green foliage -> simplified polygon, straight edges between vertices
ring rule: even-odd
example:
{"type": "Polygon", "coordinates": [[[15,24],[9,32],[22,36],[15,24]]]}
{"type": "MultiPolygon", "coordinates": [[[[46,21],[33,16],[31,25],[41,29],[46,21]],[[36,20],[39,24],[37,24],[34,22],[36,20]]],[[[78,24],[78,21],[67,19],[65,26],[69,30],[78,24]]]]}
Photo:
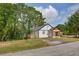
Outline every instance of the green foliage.
{"type": "Polygon", "coordinates": [[[41,13],[38,11],[34,9],[36,8],[30,7],[24,4],[19,4],[21,3],[17,4],[9,4],[5,3],[7,4],[0,4],[0,27],[1,25],[0,32],[0,37],[1,35],[0,40],[14,39],[18,39],[16,38],[21,39],[19,38],[23,39],[25,35],[26,37],[26,34],[30,34],[32,32],[33,28],[34,26],[34,28],[38,26],[40,26],[44,24],[44,18],[43,18],[41,13]]]}
{"type": "Polygon", "coordinates": [[[63,33],[64,34],[68,34],[68,32],[65,24],[60,24],[56,26],[58,27],[57,28],[61,30],[63,33]]]}
{"type": "Polygon", "coordinates": [[[76,12],[67,19],[69,19],[66,25],[68,30],[69,30],[69,33],[72,34],[79,34],[79,11],[76,12]]]}
{"type": "Polygon", "coordinates": [[[79,36],[79,11],[77,11],[69,17],[67,22],[65,24],[61,24],[57,26],[58,28],[64,32],[64,34],[73,34],[71,35],[76,34],[78,34],[79,36]]]}

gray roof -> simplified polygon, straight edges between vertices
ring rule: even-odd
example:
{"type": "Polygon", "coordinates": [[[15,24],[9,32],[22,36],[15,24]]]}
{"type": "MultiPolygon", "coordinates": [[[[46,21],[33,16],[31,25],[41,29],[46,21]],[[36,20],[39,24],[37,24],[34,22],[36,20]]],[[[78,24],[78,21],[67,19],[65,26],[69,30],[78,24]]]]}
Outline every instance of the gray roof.
{"type": "Polygon", "coordinates": [[[52,28],[54,28],[49,24],[47,23],[43,25],[34,29],[34,31],[38,31],[39,30],[45,26],[48,25],[52,28]]]}

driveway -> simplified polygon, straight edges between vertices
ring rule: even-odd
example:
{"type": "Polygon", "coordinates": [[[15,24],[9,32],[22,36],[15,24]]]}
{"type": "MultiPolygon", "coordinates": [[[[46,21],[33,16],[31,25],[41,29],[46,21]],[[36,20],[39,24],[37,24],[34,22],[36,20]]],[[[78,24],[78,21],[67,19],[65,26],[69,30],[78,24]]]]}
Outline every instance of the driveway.
{"type": "Polygon", "coordinates": [[[42,48],[35,49],[22,51],[14,53],[3,54],[6,56],[79,56],[79,42],[71,42],[73,43],[68,43],[59,45],[46,47],[42,48]]]}

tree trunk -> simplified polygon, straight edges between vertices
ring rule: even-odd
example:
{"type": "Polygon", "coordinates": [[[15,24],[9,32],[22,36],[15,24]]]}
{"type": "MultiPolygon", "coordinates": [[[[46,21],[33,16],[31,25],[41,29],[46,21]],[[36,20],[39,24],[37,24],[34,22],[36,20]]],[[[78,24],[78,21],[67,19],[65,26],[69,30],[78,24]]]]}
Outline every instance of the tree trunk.
{"type": "Polygon", "coordinates": [[[1,41],[5,41],[6,33],[4,36],[3,34],[1,41]]]}

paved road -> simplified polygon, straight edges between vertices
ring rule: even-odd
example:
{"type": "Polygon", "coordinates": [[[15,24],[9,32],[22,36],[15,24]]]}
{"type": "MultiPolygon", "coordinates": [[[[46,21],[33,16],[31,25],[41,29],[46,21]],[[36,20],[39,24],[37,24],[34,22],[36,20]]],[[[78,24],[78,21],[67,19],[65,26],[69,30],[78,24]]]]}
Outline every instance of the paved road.
{"type": "Polygon", "coordinates": [[[14,53],[9,53],[4,55],[7,56],[7,55],[12,56],[79,56],[79,42],[71,42],[73,43],[68,43],[55,46],[51,46],[37,49],[28,50],[14,53]]]}

